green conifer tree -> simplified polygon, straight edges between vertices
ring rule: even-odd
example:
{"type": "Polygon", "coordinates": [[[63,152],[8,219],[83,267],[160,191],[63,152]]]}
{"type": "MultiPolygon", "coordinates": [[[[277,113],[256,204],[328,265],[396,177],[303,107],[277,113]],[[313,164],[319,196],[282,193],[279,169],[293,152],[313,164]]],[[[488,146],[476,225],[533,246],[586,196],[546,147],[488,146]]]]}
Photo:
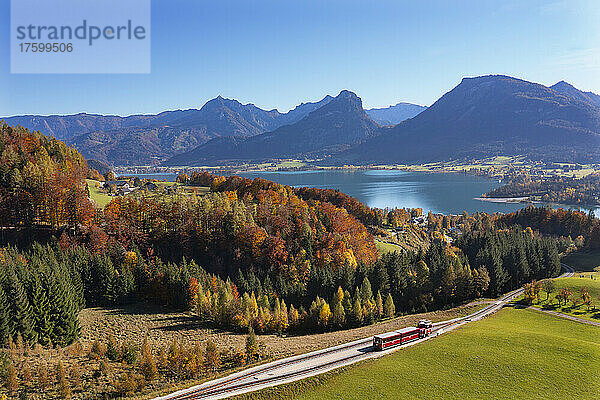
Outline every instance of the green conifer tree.
{"type": "Polygon", "coordinates": [[[11,334],[16,335],[19,331],[25,339],[30,342],[34,342],[38,339],[33,327],[31,308],[24,288],[22,283],[12,269],[8,271],[7,278],[9,290],[8,296],[10,300],[11,322],[11,334]]]}
{"type": "Polygon", "coordinates": [[[8,310],[9,312],[9,304],[5,293],[3,288],[0,283],[0,345],[4,346],[3,345],[7,343],[8,338],[10,334],[10,324],[8,310]]]}
{"type": "Polygon", "coordinates": [[[54,325],[50,315],[51,306],[46,291],[42,285],[38,276],[31,281],[31,308],[34,326],[34,328],[38,335],[38,342],[46,346],[53,338],[54,325]]]}

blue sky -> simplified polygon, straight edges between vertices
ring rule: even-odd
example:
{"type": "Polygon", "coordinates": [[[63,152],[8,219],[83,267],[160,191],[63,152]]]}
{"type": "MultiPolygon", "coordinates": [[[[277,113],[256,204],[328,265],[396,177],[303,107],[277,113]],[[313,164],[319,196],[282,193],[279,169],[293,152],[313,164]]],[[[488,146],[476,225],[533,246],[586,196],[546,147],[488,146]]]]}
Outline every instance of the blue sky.
{"type": "Polygon", "coordinates": [[[584,90],[600,91],[600,2],[577,0],[562,1],[506,0],[373,1],[311,0],[294,1],[152,0],[151,52],[151,74],[10,74],[9,49],[9,0],[0,0],[0,41],[3,51],[0,61],[0,115],[91,112],[109,114],[153,113],[170,109],[199,108],[208,100],[219,95],[253,103],[260,107],[285,111],[304,101],[313,101],[347,88],[361,97],[366,108],[387,106],[402,101],[428,105],[459,83],[462,77],[489,74],[507,74],[549,85],[563,79],[584,90]]]}

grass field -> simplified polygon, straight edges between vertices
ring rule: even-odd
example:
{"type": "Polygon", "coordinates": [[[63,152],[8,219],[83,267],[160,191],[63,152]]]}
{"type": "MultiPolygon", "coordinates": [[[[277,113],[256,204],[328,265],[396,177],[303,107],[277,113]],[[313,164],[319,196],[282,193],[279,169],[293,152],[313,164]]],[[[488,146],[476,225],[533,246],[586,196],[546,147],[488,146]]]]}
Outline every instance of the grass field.
{"type": "Polygon", "coordinates": [[[244,398],[276,399],[293,398],[307,400],[338,399],[530,399],[599,399],[600,393],[600,329],[551,316],[527,309],[504,309],[494,316],[471,324],[422,344],[407,348],[377,360],[368,361],[348,368],[281,387],[259,392],[244,398]]]}
{"type": "Polygon", "coordinates": [[[395,251],[400,252],[403,250],[402,247],[391,243],[384,242],[379,240],[375,240],[375,244],[377,249],[382,253],[393,252],[395,251]]]}
{"type": "Polygon", "coordinates": [[[539,302],[534,302],[534,306],[559,312],[597,322],[600,321],[600,273],[593,273],[588,272],[584,273],[576,273],[574,277],[557,279],[555,281],[557,291],[550,295],[546,301],[546,293],[542,292],[539,297],[539,302]],[[586,288],[589,292],[596,307],[588,310],[587,306],[580,304],[574,308],[571,302],[568,302],[567,305],[560,306],[557,300],[555,300],[555,296],[561,288],[569,288],[573,293],[573,297],[579,298],[581,289],[586,288]]]}
{"type": "Polygon", "coordinates": [[[577,271],[592,271],[595,267],[600,266],[600,250],[584,252],[576,252],[570,253],[564,257],[563,257],[561,261],[575,269],[577,271]]]}
{"type": "Polygon", "coordinates": [[[90,179],[86,179],[89,189],[91,199],[95,202],[98,207],[103,208],[109,203],[112,197],[102,192],[98,189],[96,185],[100,184],[100,182],[90,179]]]}

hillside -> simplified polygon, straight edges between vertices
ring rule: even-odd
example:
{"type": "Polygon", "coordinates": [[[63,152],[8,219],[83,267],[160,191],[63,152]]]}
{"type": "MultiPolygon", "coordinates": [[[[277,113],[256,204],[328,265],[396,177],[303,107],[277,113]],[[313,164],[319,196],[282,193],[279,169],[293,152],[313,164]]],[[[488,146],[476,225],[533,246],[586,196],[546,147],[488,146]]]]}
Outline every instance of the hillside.
{"type": "Polygon", "coordinates": [[[252,160],[270,158],[310,157],[323,156],[344,150],[378,134],[380,129],[378,125],[363,111],[361,99],[354,93],[344,90],[339,95],[294,124],[283,126],[273,131],[242,140],[238,137],[220,138],[209,142],[189,152],[175,156],[168,161],[165,165],[198,165],[205,163],[234,160],[252,160]]]}
{"type": "Polygon", "coordinates": [[[402,102],[392,106],[384,108],[376,108],[365,110],[366,112],[373,120],[382,125],[394,125],[406,120],[414,117],[426,109],[428,107],[414,104],[402,102]]]}
{"type": "MultiPolygon", "coordinates": [[[[88,168],[85,160],[77,150],[52,137],[47,137],[37,132],[32,132],[22,127],[11,127],[0,121],[0,226],[5,227],[25,226],[30,227],[58,227],[67,224],[80,224],[88,220],[93,211],[85,190],[85,178],[88,168]]],[[[31,238],[36,237],[30,233],[31,238]]]]}
{"type": "Polygon", "coordinates": [[[104,175],[112,170],[111,169],[110,166],[103,162],[96,160],[92,159],[88,159],[87,162],[89,168],[94,169],[95,169],[99,174],[104,175]]]}
{"type": "MultiPolygon", "coordinates": [[[[545,310],[549,310],[596,322],[600,322],[600,311],[597,307],[600,301],[600,273],[596,272],[582,274],[578,273],[573,277],[555,280],[556,290],[551,294],[544,293],[532,302],[533,307],[538,307],[545,310]],[[571,296],[569,300],[565,301],[559,294],[562,289],[570,290],[571,296]],[[581,296],[583,290],[589,294],[590,304],[583,304],[583,300],[581,296]]],[[[574,265],[579,270],[578,265],[574,265]]]]}
{"type": "Polygon", "coordinates": [[[600,152],[600,109],[587,102],[563,95],[552,89],[542,85],[506,76],[495,75],[463,79],[461,83],[443,96],[430,107],[415,117],[386,130],[382,134],[338,156],[339,162],[372,163],[408,163],[472,157],[480,158],[502,154],[506,155],[525,154],[535,159],[572,160],[584,161],[596,160],[600,152]]]}

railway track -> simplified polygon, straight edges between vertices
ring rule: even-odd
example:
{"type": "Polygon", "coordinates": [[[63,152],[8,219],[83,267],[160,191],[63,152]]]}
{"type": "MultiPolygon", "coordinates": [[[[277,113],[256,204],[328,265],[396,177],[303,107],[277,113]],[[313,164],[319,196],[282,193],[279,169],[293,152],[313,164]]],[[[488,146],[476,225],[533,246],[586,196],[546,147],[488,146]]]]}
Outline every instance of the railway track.
{"type": "MultiPolygon", "coordinates": [[[[273,386],[280,382],[299,379],[319,371],[324,371],[363,359],[373,357],[372,336],[361,340],[319,351],[273,362],[265,365],[256,367],[207,383],[155,399],[158,400],[185,400],[209,398],[223,398],[243,390],[258,387],[273,386]],[[322,362],[276,375],[268,376],[270,371],[298,364],[350,350],[361,347],[361,352],[322,362]],[[268,375],[259,378],[259,375],[268,375]]],[[[520,288],[504,295],[493,303],[477,311],[466,316],[439,322],[433,324],[432,333],[441,334],[473,320],[479,319],[492,314],[501,308],[507,303],[523,293],[524,289],[520,288]]],[[[574,271],[572,268],[563,264],[565,271],[560,277],[572,276],[574,271]]],[[[429,339],[425,338],[411,343],[415,343],[429,339]]],[[[400,348],[404,346],[396,346],[400,348]]]]}
{"type": "MultiPolygon", "coordinates": [[[[342,351],[364,346],[373,340],[370,338],[366,338],[357,341],[327,349],[291,358],[273,362],[265,365],[253,368],[242,374],[234,374],[229,377],[216,381],[212,384],[198,386],[193,392],[189,393],[174,394],[170,396],[162,397],[160,399],[178,400],[191,399],[196,399],[205,397],[215,390],[223,387],[233,382],[254,377],[285,366],[296,364],[342,351]]],[[[259,382],[263,383],[264,379],[259,382]]]]}
{"type": "Polygon", "coordinates": [[[300,377],[311,373],[317,371],[330,368],[340,364],[344,364],[354,359],[364,358],[364,354],[354,354],[356,355],[349,356],[300,370],[291,372],[284,374],[261,379],[260,381],[252,382],[245,382],[229,386],[222,389],[210,390],[192,393],[181,397],[169,397],[169,399],[198,399],[232,392],[259,385],[263,385],[280,381],[284,381],[292,377],[300,377]]]}
{"type": "MultiPolygon", "coordinates": [[[[351,361],[369,357],[374,350],[372,346],[372,336],[352,343],[296,357],[292,359],[286,359],[249,370],[245,373],[235,374],[211,384],[200,385],[196,389],[192,388],[185,391],[160,398],[162,400],[183,400],[207,398],[213,396],[220,396],[256,386],[263,386],[296,377],[301,377],[317,371],[329,369],[339,365],[344,365],[351,361]],[[364,352],[351,355],[275,376],[265,377],[252,381],[248,380],[259,375],[265,374],[270,371],[296,364],[303,363],[310,360],[360,347],[364,348],[364,352]]],[[[431,333],[435,333],[451,325],[456,324],[469,318],[475,318],[489,310],[489,306],[467,316],[448,321],[435,323],[431,333]]]]}

